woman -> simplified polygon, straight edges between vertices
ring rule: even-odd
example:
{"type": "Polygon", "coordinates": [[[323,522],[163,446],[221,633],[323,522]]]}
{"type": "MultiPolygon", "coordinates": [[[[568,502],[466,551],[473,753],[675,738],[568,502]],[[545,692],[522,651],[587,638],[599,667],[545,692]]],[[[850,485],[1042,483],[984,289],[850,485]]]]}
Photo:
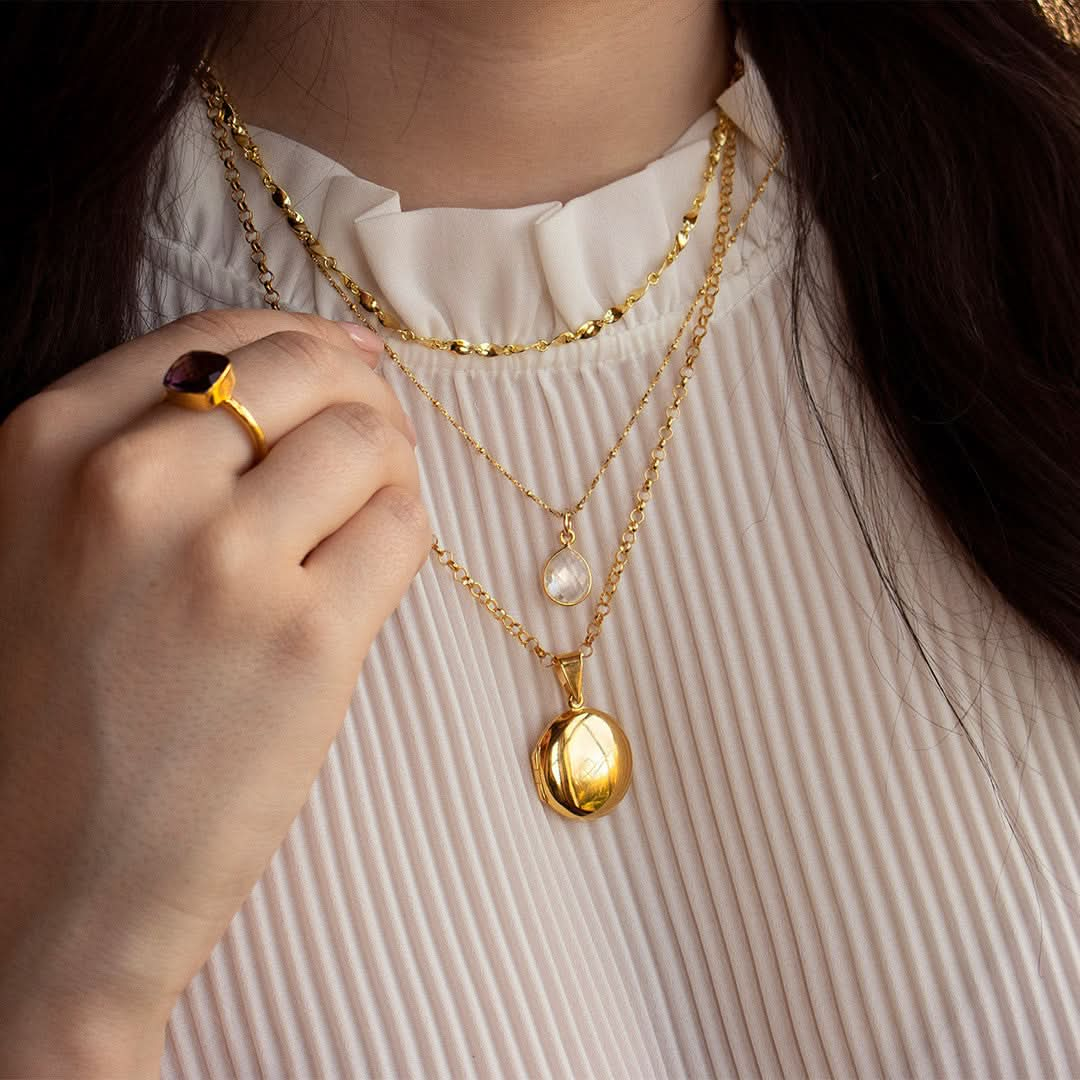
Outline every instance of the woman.
{"type": "Polygon", "coordinates": [[[0,714],[3,732],[0,1059],[4,1075],[318,1077],[1072,1076],[1080,1072],[1079,812],[1080,515],[1077,296],[1080,57],[1034,4],[845,6],[544,4],[34,6],[17,12],[5,69],[10,101],[36,97],[12,180],[4,424],[0,428],[0,714]]]}

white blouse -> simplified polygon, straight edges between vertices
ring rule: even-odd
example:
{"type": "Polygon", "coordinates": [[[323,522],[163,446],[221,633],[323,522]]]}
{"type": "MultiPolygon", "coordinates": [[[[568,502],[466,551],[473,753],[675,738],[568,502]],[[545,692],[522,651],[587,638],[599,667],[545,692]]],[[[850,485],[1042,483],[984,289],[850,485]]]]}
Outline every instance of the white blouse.
{"type": "MultiPolygon", "coordinates": [[[[787,172],[781,164],[726,259],[714,315],[626,573],[585,672],[585,701],[618,717],[634,749],[632,786],[620,806],[598,820],[568,821],[539,802],[528,755],[541,731],[566,705],[555,679],[431,558],[377,638],[327,760],[285,842],[170,1017],[162,1074],[165,1078],[381,1078],[1034,1077],[1080,1077],[1080,739],[1075,678],[964,565],[877,441],[871,477],[855,452],[857,385],[828,356],[810,306],[802,318],[809,377],[892,559],[935,669],[962,711],[959,725],[889,602],[792,371],[787,172]]],[[[417,330],[439,337],[523,342],[577,326],[623,298],[660,262],[700,181],[715,115],[708,111],[648,167],[574,199],[509,209],[401,209],[397,194],[278,134],[253,129],[269,166],[339,262],[417,330]]],[[[705,276],[715,224],[717,180],[686,250],[628,315],[593,339],[505,358],[461,357],[392,342],[436,396],[514,472],[556,506],[576,501],[634,406],[705,276]]],[[[538,572],[558,543],[558,524],[483,462],[384,356],[380,367],[416,424],[424,499],[437,536],[542,642],[564,652],[580,643],[595,600],[562,609],[540,594],[538,572]]],[[[260,307],[262,297],[199,100],[177,122],[169,173],[176,227],[154,229],[146,293],[147,329],[200,307],[260,307]]],[[[606,574],[675,382],[681,350],[575,527],[597,579],[606,574]]],[[[285,307],[340,319],[349,313],[303,253],[246,162],[243,179],[285,307]]],[[[732,222],[738,221],[778,144],[776,118],[760,71],[737,41],[747,70],[717,101],[739,126],[732,222]]],[[[830,267],[818,236],[813,259],[829,283],[830,267]]]]}

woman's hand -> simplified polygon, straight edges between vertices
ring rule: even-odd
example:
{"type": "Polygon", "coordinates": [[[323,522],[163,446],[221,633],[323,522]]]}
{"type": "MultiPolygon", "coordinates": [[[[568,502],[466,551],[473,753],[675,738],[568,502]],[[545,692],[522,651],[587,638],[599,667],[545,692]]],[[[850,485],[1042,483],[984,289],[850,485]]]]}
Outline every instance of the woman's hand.
{"type": "Polygon", "coordinates": [[[23,404],[0,427],[0,1057],[2,1075],[32,1071],[156,1071],[169,1012],[249,893],[304,802],[343,718],[367,649],[427,556],[432,534],[420,500],[412,427],[387,383],[373,371],[378,348],[363,350],[341,324],[281,312],[227,311],[189,316],[86,363],[23,404]],[[258,465],[244,426],[223,407],[201,414],[161,402],[163,372],[189,348],[228,352],[237,374],[236,395],[264,428],[270,453],[258,465]]]}

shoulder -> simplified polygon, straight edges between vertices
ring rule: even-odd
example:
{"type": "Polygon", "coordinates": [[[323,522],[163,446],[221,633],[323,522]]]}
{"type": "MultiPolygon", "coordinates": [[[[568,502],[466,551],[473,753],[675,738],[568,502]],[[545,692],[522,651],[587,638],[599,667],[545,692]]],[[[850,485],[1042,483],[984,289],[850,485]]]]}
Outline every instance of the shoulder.
{"type": "Polygon", "coordinates": [[[162,147],[160,180],[146,219],[142,277],[140,291],[144,332],[189,312],[218,307],[251,307],[260,304],[260,290],[249,260],[248,249],[225,179],[223,169],[201,99],[194,93],[177,115],[162,147]]]}
{"type": "MultiPolygon", "coordinates": [[[[193,85],[191,97],[178,112],[162,146],[160,181],[147,218],[141,291],[144,332],[191,311],[225,307],[260,307],[264,296],[236,194],[231,190],[204,102],[193,85]]],[[[273,246],[273,270],[291,281],[309,274],[308,260],[294,242],[275,242],[284,225],[262,185],[258,170],[233,147],[246,211],[264,246],[273,246]]],[[[259,145],[270,147],[291,192],[303,193],[305,212],[318,221],[327,191],[341,167],[325,156],[274,133],[259,130],[259,145]]]]}

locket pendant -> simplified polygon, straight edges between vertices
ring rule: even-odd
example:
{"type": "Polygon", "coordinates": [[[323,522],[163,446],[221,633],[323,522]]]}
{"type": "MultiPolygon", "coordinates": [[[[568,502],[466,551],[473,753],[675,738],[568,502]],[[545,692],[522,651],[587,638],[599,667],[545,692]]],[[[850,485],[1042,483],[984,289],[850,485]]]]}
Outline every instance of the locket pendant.
{"type": "Polygon", "coordinates": [[[543,802],[561,815],[575,820],[601,816],[611,811],[624,796],[629,786],[632,772],[632,755],[629,741],[614,717],[584,705],[582,694],[582,654],[578,652],[554,656],[555,673],[568,699],[568,708],[551,722],[537,741],[531,753],[531,765],[538,794],[543,802]]]}
{"type": "Polygon", "coordinates": [[[592,573],[588,562],[573,546],[576,538],[572,525],[570,512],[563,514],[563,528],[560,534],[561,547],[548,558],[541,575],[541,584],[546,597],[562,606],[573,606],[581,602],[590,594],[592,587],[592,573]]]}

